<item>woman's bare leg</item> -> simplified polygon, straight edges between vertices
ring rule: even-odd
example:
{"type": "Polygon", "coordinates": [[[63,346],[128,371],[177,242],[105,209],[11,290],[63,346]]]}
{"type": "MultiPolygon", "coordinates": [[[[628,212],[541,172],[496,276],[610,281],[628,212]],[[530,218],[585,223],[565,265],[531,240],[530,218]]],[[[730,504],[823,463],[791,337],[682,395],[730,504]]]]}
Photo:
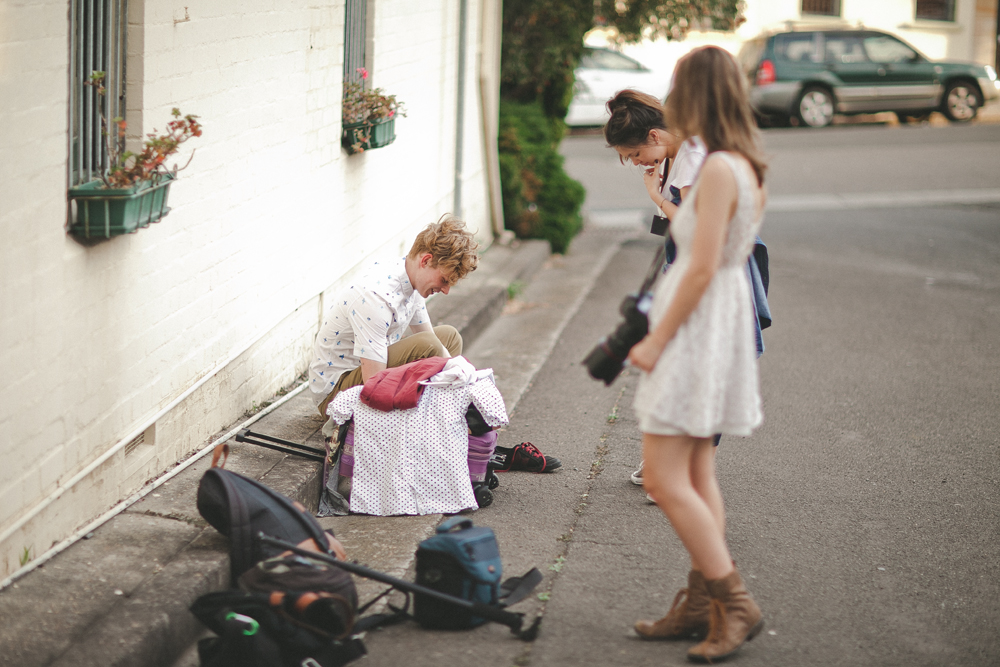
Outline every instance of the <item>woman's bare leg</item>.
{"type": "MultiPolygon", "coordinates": [[[[699,449],[711,447],[711,439],[686,436],[666,436],[643,433],[644,486],[671,523],[691,557],[693,566],[709,580],[723,579],[733,570],[732,561],[716,516],[709,504],[697,491],[692,481],[696,455],[699,449]]],[[[703,469],[705,453],[699,453],[698,466],[703,469]]]]}
{"type": "Polygon", "coordinates": [[[722,495],[715,473],[715,454],[718,449],[709,442],[709,447],[697,446],[692,457],[691,474],[692,484],[695,490],[706,503],[714,516],[721,535],[725,540],[725,513],[722,495]]]}

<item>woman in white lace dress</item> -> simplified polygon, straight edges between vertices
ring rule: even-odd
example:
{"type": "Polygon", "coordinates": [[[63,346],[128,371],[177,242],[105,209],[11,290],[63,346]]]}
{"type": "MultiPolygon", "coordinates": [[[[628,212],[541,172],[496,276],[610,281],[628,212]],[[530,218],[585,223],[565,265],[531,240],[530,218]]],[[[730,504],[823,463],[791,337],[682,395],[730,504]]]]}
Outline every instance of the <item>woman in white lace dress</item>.
{"type": "Polygon", "coordinates": [[[688,652],[689,660],[709,662],[725,658],[758,633],[763,626],[762,613],[749,595],[734,565],[725,540],[723,499],[715,476],[712,436],[718,433],[747,436],[762,422],[750,288],[744,267],[760,225],[765,196],[763,185],[764,165],[749,103],[745,79],[733,57],[723,50],[709,46],[692,52],[679,61],[665,111],[667,126],[684,138],[700,136],[709,153],[697,181],[672,220],[671,231],[679,252],[673,267],[655,284],[649,334],[630,351],[629,360],[643,372],[634,404],[643,434],[644,486],[670,521],[693,561],[688,586],[679,593],[669,613],[658,621],[640,621],[635,625],[640,637],[652,639],[679,639],[698,635],[706,638],[688,652]]]}

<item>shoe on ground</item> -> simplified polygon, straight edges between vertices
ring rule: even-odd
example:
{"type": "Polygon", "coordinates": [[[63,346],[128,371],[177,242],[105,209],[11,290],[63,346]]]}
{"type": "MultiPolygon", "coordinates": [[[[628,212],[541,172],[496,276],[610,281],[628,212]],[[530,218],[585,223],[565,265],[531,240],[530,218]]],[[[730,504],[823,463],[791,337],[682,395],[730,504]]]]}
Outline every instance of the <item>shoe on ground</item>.
{"type": "Polygon", "coordinates": [[[632,473],[630,477],[630,481],[634,484],[639,486],[643,486],[643,473],[644,461],[640,463],[639,468],[632,473]]]}
{"type": "Polygon", "coordinates": [[[529,442],[523,442],[512,448],[496,447],[491,460],[491,469],[496,472],[521,471],[536,473],[548,473],[560,468],[562,464],[557,458],[542,454],[538,448],[529,442]]]}

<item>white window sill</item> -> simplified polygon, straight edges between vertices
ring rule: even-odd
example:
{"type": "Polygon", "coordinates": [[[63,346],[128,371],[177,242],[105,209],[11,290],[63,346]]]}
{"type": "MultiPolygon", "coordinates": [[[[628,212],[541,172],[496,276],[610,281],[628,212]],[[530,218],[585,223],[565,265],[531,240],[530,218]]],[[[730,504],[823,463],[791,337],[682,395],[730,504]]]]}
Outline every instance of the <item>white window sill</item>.
{"type": "Polygon", "coordinates": [[[913,21],[899,24],[898,28],[904,30],[925,31],[948,32],[958,33],[964,31],[964,26],[953,21],[923,20],[915,20],[913,21]]]}

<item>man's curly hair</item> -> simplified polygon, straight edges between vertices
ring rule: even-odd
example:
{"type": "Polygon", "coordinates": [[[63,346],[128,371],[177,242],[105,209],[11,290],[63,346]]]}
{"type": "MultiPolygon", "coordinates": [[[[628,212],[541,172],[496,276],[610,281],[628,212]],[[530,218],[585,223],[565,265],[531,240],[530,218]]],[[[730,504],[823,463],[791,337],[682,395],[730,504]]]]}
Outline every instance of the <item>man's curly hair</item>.
{"type": "Polygon", "coordinates": [[[450,214],[445,214],[435,223],[430,224],[418,234],[408,254],[412,260],[427,252],[432,255],[432,266],[439,268],[446,274],[450,276],[452,284],[465,277],[477,268],[479,244],[474,240],[472,233],[467,230],[464,222],[450,214]]]}

